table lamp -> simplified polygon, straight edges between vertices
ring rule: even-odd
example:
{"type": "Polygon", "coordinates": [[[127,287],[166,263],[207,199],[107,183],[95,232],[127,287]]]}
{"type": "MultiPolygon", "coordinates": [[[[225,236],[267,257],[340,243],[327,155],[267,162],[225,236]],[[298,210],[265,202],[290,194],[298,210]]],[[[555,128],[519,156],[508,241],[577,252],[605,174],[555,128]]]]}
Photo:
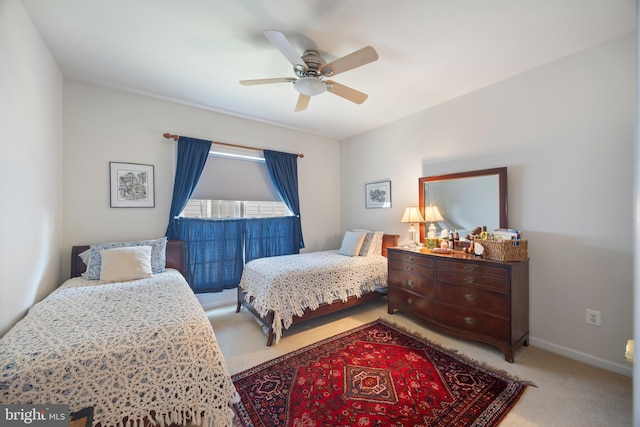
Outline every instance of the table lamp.
{"type": "Polygon", "coordinates": [[[429,222],[431,223],[428,229],[427,238],[429,239],[433,239],[437,238],[436,232],[436,228],[433,222],[438,222],[444,220],[439,211],[437,207],[432,205],[425,207],[425,215],[424,222],[429,222]]]}
{"type": "Polygon", "coordinates": [[[421,223],[425,222],[417,206],[410,206],[405,209],[404,214],[400,222],[411,224],[409,230],[411,237],[410,243],[409,247],[416,247],[416,241],[415,236],[416,230],[413,223],[421,223]]]}

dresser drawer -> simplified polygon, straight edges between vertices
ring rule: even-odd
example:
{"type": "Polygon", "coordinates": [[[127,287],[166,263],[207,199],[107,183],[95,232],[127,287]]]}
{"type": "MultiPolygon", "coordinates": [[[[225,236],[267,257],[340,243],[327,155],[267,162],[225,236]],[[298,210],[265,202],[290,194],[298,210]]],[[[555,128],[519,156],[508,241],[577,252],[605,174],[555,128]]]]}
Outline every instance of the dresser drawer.
{"type": "Polygon", "coordinates": [[[417,275],[421,275],[427,278],[435,279],[435,272],[433,268],[424,266],[419,264],[396,261],[397,260],[390,260],[388,265],[389,271],[390,276],[397,274],[406,273],[417,275]]]}
{"type": "Polygon", "coordinates": [[[419,294],[424,298],[435,299],[435,280],[433,270],[429,278],[423,275],[418,275],[408,271],[398,270],[391,270],[391,271],[388,277],[388,285],[392,288],[399,288],[419,294]]]}
{"type": "Polygon", "coordinates": [[[474,262],[463,262],[444,260],[438,260],[437,265],[437,270],[456,272],[464,274],[469,274],[487,276],[491,276],[505,281],[509,279],[509,272],[507,268],[500,267],[474,262]]]}
{"type": "Polygon", "coordinates": [[[428,299],[422,296],[403,289],[390,288],[388,295],[389,307],[397,308],[406,313],[414,313],[427,318],[435,318],[435,304],[433,299],[428,299]]]}
{"type": "Polygon", "coordinates": [[[465,273],[461,273],[443,270],[438,270],[436,277],[439,282],[444,282],[454,284],[460,284],[468,286],[479,287],[490,289],[494,289],[498,291],[505,292],[509,292],[509,282],[500,279],[496,277],[465,273]]]}
{"type": "Polygon", "coordinates": [[[501,317],[508,318],[510,313],[509,304],[509,298],[507,294],[499,293],[473,287],[461,286],[444,283],[438,283],[437,288],[437,301],[463,309],[489,312],[493,315],[501,317]]]}
{"type": "Polygon", "coordinates": [[[471,332],[490,337],[503,342],[509,342],[510,336],[509,330],[510,326],[508,320],[503,318],[490,315],[480,312],[455,307],[438,302],[436,305],[436,317],[439,323],[443,324],[461,331],[471,332]]]}
{"type": "Polygon", "coordinates": [[[423,256],[409,252],[404,252],[388,251],[388,257],[390,264],[397,261],[398,262],[414,264],[418,264],[426,268],[435,268],[435,263],[434,259],[429,257],[423,256]]]}

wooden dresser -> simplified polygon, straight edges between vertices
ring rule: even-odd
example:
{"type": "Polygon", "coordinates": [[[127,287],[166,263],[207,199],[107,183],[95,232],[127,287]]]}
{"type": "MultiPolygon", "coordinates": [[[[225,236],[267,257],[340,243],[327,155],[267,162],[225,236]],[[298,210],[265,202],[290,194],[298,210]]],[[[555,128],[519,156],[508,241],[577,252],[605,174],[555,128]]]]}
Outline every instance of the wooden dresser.
{"type": "Polygon", "coordinates": [[[457,251],[453,254],[437,254],[420,250],[395,247],[388,249],[388,312],[392,314],[398,310],[441,332],[490,344],[500,349],[508,362],[514,362],[514,350],[521,345],[528,346],[529,324],[529,284],[528,261],[506,262],[487,260],[457,251]]]}

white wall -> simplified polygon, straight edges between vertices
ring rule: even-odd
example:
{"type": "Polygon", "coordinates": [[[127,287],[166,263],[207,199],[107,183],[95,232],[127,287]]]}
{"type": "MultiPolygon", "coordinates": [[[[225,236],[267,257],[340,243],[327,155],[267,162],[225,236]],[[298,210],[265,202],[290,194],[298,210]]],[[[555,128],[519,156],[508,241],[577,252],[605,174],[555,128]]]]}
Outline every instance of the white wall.
{"type": "MultiPolygon", "coordinates": [[[[640,171],[638,167],[640,164],[640,110],[637,105],[640,98],[640,33],[636,30],[636,73],[635,77],[636,85],[636,101],[635,128],[636,132],[635,139],[635,146],[634,167],[635,165],[633,208],[634,234],[634,302],[635,307],[640,306],[640,238],[640,171]]],[[[634,363],[633,372],[634,377],[633,386],[633,425],[640,425],[640,381],[635,379],[640,377],[640,367],[638,363],[634,363]]],[[[640,312],[634,309],[634,345],[640,345],[640,312]]],[[[636,22],[640,21],[640,0],[636,0],[636,22]]],[[[634,360],[640,360],[634,356],[634,360]]]]}
{"type": "Polygon", "coordinates": [[[592,48],[345,141],[342,150],[342,227],[363,226],[402,234],[401,244],[408,241],[407,225],[399,222],[405,206],[418,203],[417,177],[503,166],[508,166],[509,226],[521,229],[529,242],[530,272],[530,327],[532,344],[631,376],[631,367],[624,359],[625,343],[632,335],[633,301],[632,218],[635,102],[635,41],[632,34],[592,48]],[[366,210],[362,201],[364,182],[387,178],[392,180],[392,209],[366,210]],[[585,324],[585,308],[600,310],[602,314],[602,328],[585,324]]]}
{"type": "Polygon", "coordinates": [[[301,201],[301,215],[306,251],[328,249],[340,235],[340,143],[336,140],[224,115],[200,109],[66,79],[64,93],[64,239],[63,274],[69,275],[69,250],[72,245],[109,241],[162,237],[167,227],[173,187],[175,142],[161,136],[166,132],[203,139],[304,154],[304,158],[298,160],[299,190],[301,201]],[[110,208],[109,195],[109,161],[150,164],[154,165],[155,179],[155,208],[110,208]]]}
{"type": "Polygon", "coordinates": [[[60,253],[62,222],[62,86],[63,82],[61,73],[20,2],[16,0],[1,0],[0,5],[0,122],[2,155],[0,159],[0,194],[2,198],[0,217],[0,330],[0,337],[22,316],[31,305],[49,293],[60,283],[60,253]]]}

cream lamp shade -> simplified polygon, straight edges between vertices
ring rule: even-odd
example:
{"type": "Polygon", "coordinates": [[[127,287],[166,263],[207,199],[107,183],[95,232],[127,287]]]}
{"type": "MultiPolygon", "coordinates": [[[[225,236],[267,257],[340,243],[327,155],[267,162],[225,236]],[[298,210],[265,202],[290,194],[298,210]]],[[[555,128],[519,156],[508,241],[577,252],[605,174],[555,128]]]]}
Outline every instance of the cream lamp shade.
{"type": "Polygon", "coordinates": [[[426,207],[425,208],[425,222],[429,222],[431,223],[428,230],[427,238],[432,239],[436,238],[436,228],[434,222],[444,221],[444,219],[440,213],[438,207],[431,205],[426,207]]]}
{"type": "Polygon", "coordinates": [[[416,246],[416,230],[413,223],[421,223],[425,222],[417,206],[410,206],[405,209],[404,215],[401,220],[402,223],[410,223],[411,225],[409,231],[411,237],[410,244],[411,248],[416,246]]]}

